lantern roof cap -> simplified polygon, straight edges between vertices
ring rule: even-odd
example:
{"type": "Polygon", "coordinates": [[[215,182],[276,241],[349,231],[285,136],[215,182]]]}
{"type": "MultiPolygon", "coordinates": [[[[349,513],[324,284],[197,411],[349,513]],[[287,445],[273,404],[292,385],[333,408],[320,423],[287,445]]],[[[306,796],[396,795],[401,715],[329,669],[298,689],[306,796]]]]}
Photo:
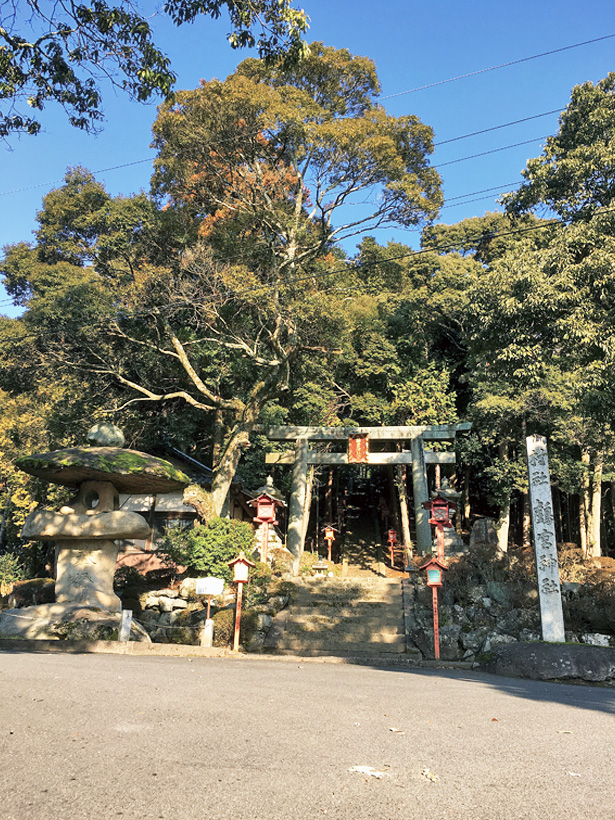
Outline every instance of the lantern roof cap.
{"type": "Polygon", "coordinates": [[[427,562],[419,567],[420,570],[425,570],[431,568],[438,567],[443,570],[447,570],[449,569],[448,565],[447,565],[436,556],[432,556],[427,562]]]}
{"type": "Polygon", "coordinates": [[[432,491],[431,495],[432,499],[436,499],[438,497],[445,499],[450,503],[457,501],[461,496],[461,492],[453,489],[450,485],[448,480],[446,477],[442,479],[441,486],[438,490],[432,491]]]}
{"type": "Polygon", "coordinates": [[[260,487],[255,491],[253,499],[247,503],[253,506],[259,498],[266,496],[285,508],[287,506],[282,496],[282,493],[274,486],[272,477],[268,476],[266,480],[266,484],[260,487]]]}
{"type": "Polygon", "coordinates": [[[238,563],[243,563],[250,567],[254,567],[257,565],[251,561],[246,557],[244,552],[242,550],[238,556],[234,559],[228,562],[228,565],[231,567],[238,563]]]}

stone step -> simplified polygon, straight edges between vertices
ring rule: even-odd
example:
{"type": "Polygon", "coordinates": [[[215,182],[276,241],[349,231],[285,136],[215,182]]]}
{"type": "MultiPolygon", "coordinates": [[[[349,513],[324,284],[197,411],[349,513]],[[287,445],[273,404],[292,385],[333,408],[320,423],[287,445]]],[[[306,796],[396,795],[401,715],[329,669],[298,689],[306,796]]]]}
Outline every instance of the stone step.
{"type": "Polygon", "coordinates": [[[362,578],[315,578],[303,579],[298,583],[290,607],[278,615],[266,643],[266,649],[283,652],[358,655],[402,654],[405,650],[405,640],[401,584],[399,580],[376,577],[362,578]]]}

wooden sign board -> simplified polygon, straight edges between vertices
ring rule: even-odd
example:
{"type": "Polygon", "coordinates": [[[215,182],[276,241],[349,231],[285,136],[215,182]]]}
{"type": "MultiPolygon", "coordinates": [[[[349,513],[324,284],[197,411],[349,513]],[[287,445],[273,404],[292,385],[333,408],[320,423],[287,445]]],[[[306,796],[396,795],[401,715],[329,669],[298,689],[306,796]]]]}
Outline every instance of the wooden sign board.
{"type": "Polygon", "coordinates": [[[224,587],[224,580],[215,577],[196,578],[196,594],[199,595],[210,596],[214,597],[222,594],[224,587]]]}

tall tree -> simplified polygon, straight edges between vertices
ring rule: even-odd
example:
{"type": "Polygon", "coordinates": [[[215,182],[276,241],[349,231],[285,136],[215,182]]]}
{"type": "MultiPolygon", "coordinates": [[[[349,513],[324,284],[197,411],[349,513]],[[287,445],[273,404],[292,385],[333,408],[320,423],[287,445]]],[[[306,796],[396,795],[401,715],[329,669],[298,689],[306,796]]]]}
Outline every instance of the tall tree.
{"type": "MultiPolygon", "coordinates": [[[[58,103],[66,110],[70,123],[77,128],[92,130],[103,119],[100,80],[109,80],[136,100],[145,101],[156,95],[169,96],[176,79],[168,59],[154,42],[149,19],[150,11],[128,0],[114,3],[98,0],[88,4],[68,1],[53,3],[30,0],[3,0],[0,4],[0,99],[7,103],[0,115],[0,137],[16,132],[39,133],[41,126],[39,118],[29,112],[42,110],[48,102],[58,103]],[[22,108],[23,102],[28,106],[28,114],[22,108]]],[[[227,38],[233,48],[256,46],[261,57],[271,59],[284,55],[290,61],[300,58],[306,52],[301,37],[308,25],[304,11],[292,8],[292,0],[166,0],[162,12],[176,24],[192,23],[201,15],[218,18],[226,9],[232,29],[227,38]]]]}
{"type": "Polygon", "coordinates": [[[414,117],[391,118],[374,102],[379,86],[372,61],[316,44],[308,60],[291,70],[249,59],[225,82],[211,81],[163,106],[154,129],[159,158],[153,184],[160,208],[138,199],[111,201],[90,181],[82,186],[75,175],[66,189],[46,198],[36,249],[11,249],[5,265],[9,287],[30,297],[26,318],[35,319],[37,305],[44,305],[47,317],[52,300],[68,297],[65,282],[70,272],[88,300],[65,305],[60,327],[79,312],[98,311],[99,318],[53,338],[53,354],[67,365],[82,365],[126,391],[117,407],[184,405],[214,421],[219,432],[212,491],[212,511],[219,514],[241,455],[268,402],[279,399],[291,383],[291,370],[301,358],[321,358],[323,370],[337,346],[332,331],[345,325],[334,289],[347,287],[352,275],[340,254],[331,251],[338,239],[384,223],[420,224],[435,214],[441,200],[438,174],[427,165],[432,131],[414,117]],[[338,226],[336,217],[341,206],[368,189],[382,191],[373,212],[338,226]],[[31,297],[33,277],[42,285],[47,275],[55,281],[42,300],[31,297]],[[130,219],[114,232],[114,213],[130,219]],[[68,266],[60,278],[55,275],[61,265],[68,266]]]}

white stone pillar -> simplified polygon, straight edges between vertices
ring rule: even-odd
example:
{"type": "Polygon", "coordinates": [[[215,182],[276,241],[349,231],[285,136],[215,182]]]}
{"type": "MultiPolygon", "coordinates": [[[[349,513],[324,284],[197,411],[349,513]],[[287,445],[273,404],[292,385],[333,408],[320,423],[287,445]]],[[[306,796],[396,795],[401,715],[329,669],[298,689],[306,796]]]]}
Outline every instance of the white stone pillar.
{"type": "Polygon", "coordinates": [[[422,437],[418,436],[411,439],[413,495],[415,517],[417,549],[420,554],[430,553],[432,548],[432,541],[431,526],[429,522],[429,512],[423,508],[423,503],[429,501],[428,485],[425,459],[424,444],[422,437]]]}
{"type": "Polygon", "coordinates": [[[543,640],[550,642],[565,642],[564,625],[555,531],[546,439],[542,436],[529,436],[526,440],[527,448],[529,487],[532,520],[543,640]]]}

